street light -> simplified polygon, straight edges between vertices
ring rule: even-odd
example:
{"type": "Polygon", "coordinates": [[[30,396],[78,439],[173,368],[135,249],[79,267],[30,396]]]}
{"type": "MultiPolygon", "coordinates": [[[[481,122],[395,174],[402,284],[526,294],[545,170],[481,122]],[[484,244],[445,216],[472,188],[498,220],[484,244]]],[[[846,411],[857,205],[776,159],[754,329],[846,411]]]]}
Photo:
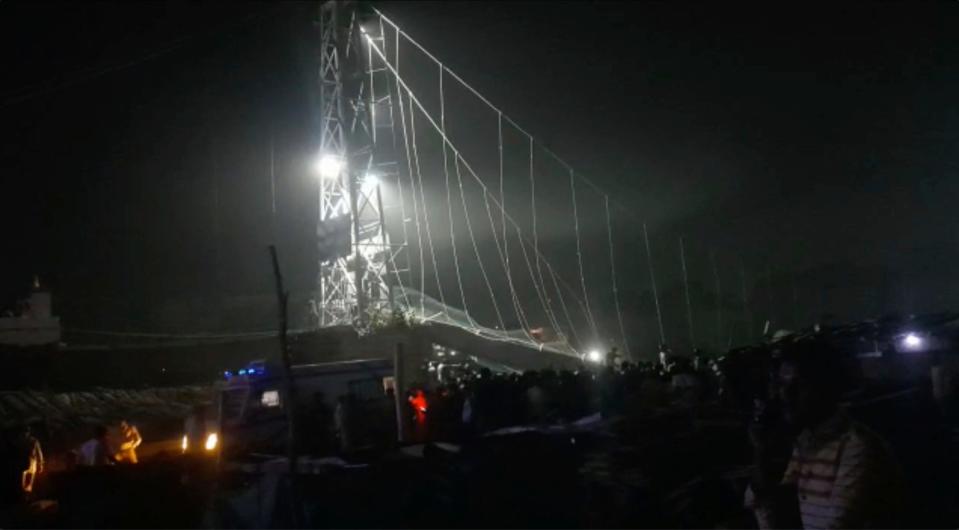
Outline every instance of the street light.
{"type": "Polygon", "coordinates": [[[335,155],[322,155],[316,164],[315,168],[321,178],[328,179],[338,178],[345,165],[342,159],[335,155]]]}

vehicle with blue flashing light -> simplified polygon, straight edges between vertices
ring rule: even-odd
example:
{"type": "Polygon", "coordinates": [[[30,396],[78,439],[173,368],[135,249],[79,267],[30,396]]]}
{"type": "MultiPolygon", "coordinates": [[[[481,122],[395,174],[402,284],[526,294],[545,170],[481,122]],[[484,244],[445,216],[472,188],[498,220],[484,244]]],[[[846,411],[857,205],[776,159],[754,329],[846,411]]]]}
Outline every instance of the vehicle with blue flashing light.
{"type": "MultiPolygon", "coordinates": [[[[287,394],[280,366],[257,360],[243,367],[222,371],[223,378],[217,385],[214,402],[205,412],[196,412],[183,437],[184,452],[222,455],[228,458],[254,453],[281,454],[285,449],[287,441],[287,394]]],[[[348,405],[357,417],[380,416],[366,432],[352,434],[357,441],[374,445],[395,439],[394,364],[391,359],[364,359],[336,362],[295,365],[291,367],[297,397],[297,414],[302,417],[304,428],[300,429],[298,444],[306,451],[322,453],[333,447],[337,429],[334,423],[334,414],[338,406],[348,405]]]]}

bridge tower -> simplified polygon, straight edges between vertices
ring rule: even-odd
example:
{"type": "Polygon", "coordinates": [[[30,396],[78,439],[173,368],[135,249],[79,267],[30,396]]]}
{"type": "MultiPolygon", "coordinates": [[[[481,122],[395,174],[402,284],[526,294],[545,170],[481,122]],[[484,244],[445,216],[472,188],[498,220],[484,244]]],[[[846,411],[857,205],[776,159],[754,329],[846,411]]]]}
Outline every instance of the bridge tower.
{"type": "Polygon", "coordinates": [[[320,327],[352,325],[361,330],[367,328],[372,314],[390,309],[390,290],[389,273],[395,273],[395,258],[401,247],[392,247],[386,227],[380,183],[395,175],[396,165],[392,153],[377,156],[378,129],[392,128],[392,102],[385,68],[373,69],[372,51],[366,40],[383,41],[382,26],[366,28],[363,23],[369,19],[360,1],[330,0],[321,3],[319,24],[321,39],[319,80],[321,115],[321,140],[315,169],[319,180],[319,216],[317,226],[318,264],[317,290],[313,303],[314,314],[320,327]]]}

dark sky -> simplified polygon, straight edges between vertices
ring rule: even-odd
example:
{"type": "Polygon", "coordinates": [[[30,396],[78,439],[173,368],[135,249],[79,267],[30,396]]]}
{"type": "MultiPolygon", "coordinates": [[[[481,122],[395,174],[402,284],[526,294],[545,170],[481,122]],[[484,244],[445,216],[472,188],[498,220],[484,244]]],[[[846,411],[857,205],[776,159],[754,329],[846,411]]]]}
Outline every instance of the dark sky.
{"type": "MultiPolygon", "coordinates": [[[[952,3],[893,3],[802,6],[668,3],[379,2],[377,6],[534,135],[605,189],[632,214],[615,218],[622,295],[645,342],[651,334],[647,271],[636,219],[649,220],[657,273],[670,300],[666,315],[669,336],[687,334],[678,288],[678,235],[686,236],[691,273],[701,297],[696,320],[715,321],[709,253],[716,252],[726,299],[739,289],[740,262],[744,263],[752,319],[807,323],[825,311],[856,319],[891,310],[922,311],[954,307],[959,298],[950,268],[959,247],[953,212],[959,186],[959,115],[955,95],[959,93],[959,5],[952,3]]],[[[61,313],[74,325],[150,329],[178,310],[168,300],[269,295],[271,284],[265,245],[277,241],[293,291],[307,292],[315,275],[311,235],[316,214],[315,183],[308,176],[308,160],[318,141],[314,3],[16,3],[0,2],[5,76],[2,80],[0,170],[5,178],[0,208],[5,234],[0,291],[8,304],[37,271],[58,290],[61,313]],[[268,171],[273,137],[278,213],[272,214],[268,171]]],[[[562,213],[542,220],[559,261],[572,246],[562,213]]],[[[603,271],[601,239],[591,232],[588,266],[603,271]]],[[[543,171],[543,190],[565,190],[563,176],[543,171]]],[[[585,208],[587,230],[596,226],[597,196],[585,208]]],[[[731,333],[700,322],[700,335],[725,337],[731,333]]],[[[428,80],[430,73],[411,65],[409,76],[428,80]]],[[[228,319],[220,327],[250,327],[228,319]]],[[[596,294],[595,305],[608,303],[608,295],[596,294]]]]}

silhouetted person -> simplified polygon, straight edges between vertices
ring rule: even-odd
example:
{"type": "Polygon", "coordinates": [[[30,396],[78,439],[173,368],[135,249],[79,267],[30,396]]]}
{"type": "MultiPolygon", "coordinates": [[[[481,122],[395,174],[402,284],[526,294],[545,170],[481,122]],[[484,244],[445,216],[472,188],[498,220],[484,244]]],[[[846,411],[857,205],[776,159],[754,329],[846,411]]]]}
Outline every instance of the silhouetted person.
{"type": "MultiPolygon", "coordinates": [[[[753,508],[761,528],[790,527],[817,528],[861,528],[894,527],[900,524],[903,489],[903,479],[887,447],[878,435],[848,417],[838,404],[848,381],[841,354],[822,342],[811,340],[786,347],[779,371],[779,390],[785,418],[800,432],[786,470],[777,483],[766,483],[766,473],[757,472],[746,496],[746,505],[753,508]]],[[[756,447],[758,465],[762,465],[764,448],[760,442],[756,447]]]]}
{"type": "Polygon", "coordinates": [[[109,441],[107,428],[103,425],[99,425],[94,428],[94,436],[80,447],[78,464],[84,466],[102,466],[114,464],[114,460],[109,447],[109,441]]]}

